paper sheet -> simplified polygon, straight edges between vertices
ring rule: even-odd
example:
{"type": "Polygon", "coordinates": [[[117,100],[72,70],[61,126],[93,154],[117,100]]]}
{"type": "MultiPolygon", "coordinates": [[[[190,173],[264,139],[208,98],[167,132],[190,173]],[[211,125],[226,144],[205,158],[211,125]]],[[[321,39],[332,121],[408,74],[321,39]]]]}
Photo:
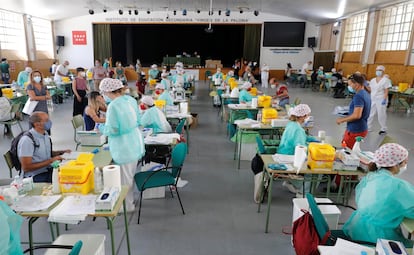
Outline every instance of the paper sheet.
{"type": "Polygon", "coordinates": [[[179,139],[180,137],[180,135],[176,133],[171,133],[169,134],[159,134],[145,137],[144,139],[144,143],[147,144],[163,144],[167,145],[172,143],[173,141],[173,139],[179,139]]]}
{"type": "Polygon", "coordinates": [[[294,160],[294,155],[275,154],[273,155],[272,156],[272,157],[275,162],[287,164],[293,164],[294,160]]]}
{"type": "Polygon", "coordinates": [[[70,196],[65,197],[63,201],[50,212],[49,216],[48,221],[57,222],[68,224],[76,224],[80,221],[85,220],[87,215],[95,213],[95,205],[96,195],[76,195],[70,196]]]}
{"type": "Polygon", "coordinates": [[[54,195],[50,196],[29,196],[21,197],[10,207],[14,210],[18,212],[31,212],[47,210],[47,209],[58,201],[61,197],[61,195],[54,195]]]}

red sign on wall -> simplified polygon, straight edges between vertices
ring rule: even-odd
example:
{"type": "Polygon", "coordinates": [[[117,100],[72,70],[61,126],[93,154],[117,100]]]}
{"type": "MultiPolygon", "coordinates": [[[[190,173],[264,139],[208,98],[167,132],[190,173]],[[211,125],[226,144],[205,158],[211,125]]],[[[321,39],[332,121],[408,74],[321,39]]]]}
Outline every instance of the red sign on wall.
{"type": "Polygon", "coordinates": [[[72,37],[73,45],[86,45],[87,43],[86,35],[86,31],[72,31],[72,37]]]}

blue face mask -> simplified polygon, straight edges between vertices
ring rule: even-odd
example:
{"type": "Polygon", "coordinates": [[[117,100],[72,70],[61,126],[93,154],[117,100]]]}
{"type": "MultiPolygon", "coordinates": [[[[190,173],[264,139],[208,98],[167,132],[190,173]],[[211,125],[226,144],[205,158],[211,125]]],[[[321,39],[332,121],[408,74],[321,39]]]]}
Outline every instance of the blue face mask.
{"type": "Polygon", "coordinates": [[[348,85],[348,91],[352,93],[355,93],[355,90],[351,87],[353,86],[348,85]]]}
{"type": "Polygon", "coordinates": [[[40,76],[37,76],[33,77],[33,79],[36,83],[40,83],[41,81],[41,77],[40,76]]]}
{"type": "Polygon", "coordinates": [[[113,100],[106,95],[103,95],[103,97],[106,103],[108,104],[113,100]]]}
{"type": "Polygon", "coordinates": [[[51,130],[52,124],[53,123],[49,120],[45,123],[44,124],[44,129],[47,130],[51,130]]]}
{"type": "Polygon", "coordinates": [[[382,76],[382,71],[376,71],[376,75],[377,77],[382,76]]]}

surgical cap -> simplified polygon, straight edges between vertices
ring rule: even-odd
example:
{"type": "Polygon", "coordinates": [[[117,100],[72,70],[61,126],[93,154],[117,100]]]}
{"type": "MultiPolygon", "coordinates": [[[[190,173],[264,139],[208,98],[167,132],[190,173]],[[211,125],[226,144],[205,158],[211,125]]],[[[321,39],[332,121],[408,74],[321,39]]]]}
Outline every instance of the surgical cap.
{"type": "Polygon", "coordinates": [[[378,65],[380,66],[377,66],[376,70],[378,70],[385,71],[385,67],[382,65],[378,65]]]}
{"type": "Polygon", "coordinates": [[[248,89],[252,87],[252,84],[249,82],[245,82],[242,87],[244,89],[248,89]]]}
{"type": "Polygon", "coordinates": [[[101,92],[112,92],[119,89],[124,87],[121,81],[117,79],[108,78],[104,78],[100,83],[99,88],[101,92]]]}
{"type": "Polygon", "coordinates": [[[141,98],[141,102],[149,106],[153,106],[154,105],[154,101],[152,97],[150,96],[144,96],[141,98]]]}
{"type": "Polygon", "coordinates": [[[162,84],[158,83],[155,87],[155,89],[164,89],[164,86],[162,84]]]}
{"type": "Polygon", "coordinates": [[[156,64],[152,64],[154,65],[151,65],[152,70],[153,69],[157,69],[158,66],[156,64]]]}
{"type": "Polygon", "coordinates": [[[311,113],[311,111],[310,107],[306,104],[300,104],[296,106],[290,111],[290,114],[299,117],[301,117],[311,113]]]}
{"type": "Polygon", "coordinates": [[[376,167],[390,167],[398,165],[408,157],[408,150],[402,146],[396,143],[387,143],[383,145],[380,148],[375,151],[373,162],[378,166],[376,167]]]}
{"type": "Polygon", "coordinates": [[[32,72],[32,68],[31,67],[27,67],[26,66],[25,71],[29,73],[32,72]]]}

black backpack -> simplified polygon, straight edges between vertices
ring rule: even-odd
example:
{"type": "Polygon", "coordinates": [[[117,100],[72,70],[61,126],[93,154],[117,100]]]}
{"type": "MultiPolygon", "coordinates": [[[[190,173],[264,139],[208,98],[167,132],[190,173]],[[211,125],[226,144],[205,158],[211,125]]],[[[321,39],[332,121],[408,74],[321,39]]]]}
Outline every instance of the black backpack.
{"type": "Polygon", "coordinates": [[[11,145],[9,152],[10,153],[12,162],[16,170],[20,172],[21,170],[21,163],[18,154],[18,145],[20,140],[23,136],[27,136],[32,140],[34,147],[34,149],[38,148],[39,146],[40,145],[36,144],[32,133],[28,131],[24,131],[22,132],[12,140],[11,145]]]}

